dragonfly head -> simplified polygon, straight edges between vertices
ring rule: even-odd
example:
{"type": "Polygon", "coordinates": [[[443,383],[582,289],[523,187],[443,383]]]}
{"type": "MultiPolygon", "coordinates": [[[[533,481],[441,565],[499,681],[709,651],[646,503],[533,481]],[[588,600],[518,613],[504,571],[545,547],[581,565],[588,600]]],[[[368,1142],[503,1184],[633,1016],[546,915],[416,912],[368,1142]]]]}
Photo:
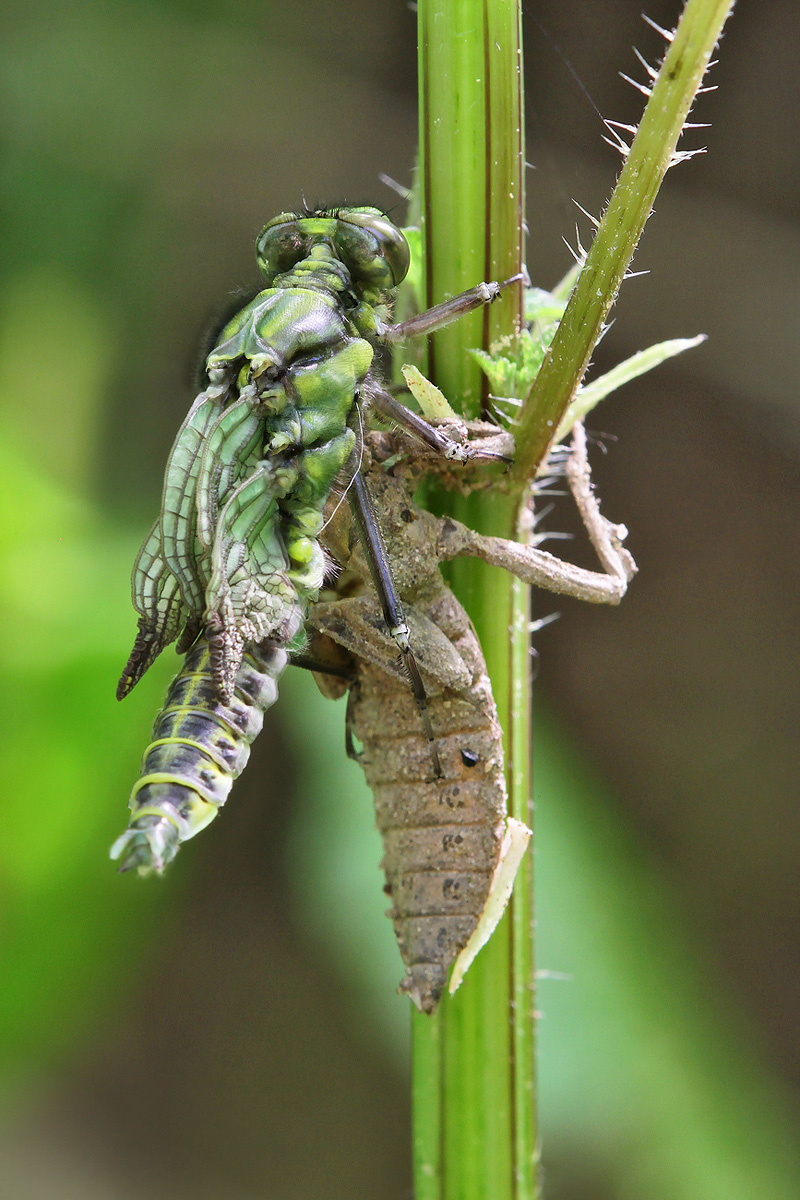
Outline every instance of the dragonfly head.
{"type": "Polygon", "coordinates": [[[257,262],[269,285],[279,275],[285,274],[302,261],[312,258],[320,259],[331,256],[344,265],[357,291],[380,297],[396,288],[408,272],[411,252],[403,233],[376,208],[363,207],[322,210],[312,213],[283,213],[269,221],[259,235],[256,246],[257,262]]]}

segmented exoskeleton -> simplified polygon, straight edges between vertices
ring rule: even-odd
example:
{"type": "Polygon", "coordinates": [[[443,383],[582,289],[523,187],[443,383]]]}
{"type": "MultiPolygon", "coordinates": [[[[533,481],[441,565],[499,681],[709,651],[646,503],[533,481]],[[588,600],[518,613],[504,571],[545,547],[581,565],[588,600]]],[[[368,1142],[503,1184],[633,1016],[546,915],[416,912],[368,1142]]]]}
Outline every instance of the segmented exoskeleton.
{"type": "MultiPolygon", "coordinates": [[[[478,557],[532,584],[599,603],[618,603],[636,566],[621,544],[627,531],[604,520],[591,487],[583,428],[577,424],[565,469],[570,487],[607,573],[596,573],[569,565],[537,547],[532,507],[527,508],[530,545],[480,535],[450,517],[437,518],[413,502],[421,474],[443,474],[443,467],[419,455],[398,459],[390,435],[371,433],[367,440],[371,464],[366,477],[380,513],[383,534],[403,600],[437,738],[442,776],[433,779],[426,769],[426,745],[403,676],[373,594],[365,585],[370,567],[340,518],[326,530],[326,542],[344,569],[337,582],[338,593],[311,606],[307,624],[317,633],[311,647],[323,660],[331,643],[339,670],[342,649],[351,674],[347,683],[319,675],[322,690],[334,696],[349,686],[348,733],[350,752],[363,768],[375,798],[378,827],[383,837],[386,889],[406,974],[401,986],[422,1011],[433,1012],[450,975],[449,989],[454,992],[475,955],[492,933],[507,901],[531,831],[507,815],[502,736],[482,649],[467,614],[440,576],[440,562],[466,555],[478,557]]],[[[471,425],[469,435],[507,451],[510,438],[491,426],[471,425]]]]}
{"type": "MultiPolygon", "coordinates": [[[[320,601],[312,606],[307,623],[317,634],[311,649],[325,660],[324,635],[349,653],[348,743],[374,794],[377,822],[384,846],[385,889],[393,904],[389,911],[407,972],[400,986],[423,1011],[433,1012],[445,986],[450,968],[473,934],[484,909],[506,834],[506,791],[501,730],[481,647],[468,616],[440,575],[438,520],[413,502],[413,474],[401,466],[390,474],[376,466],[367,476],[410,627],[415,656],[423,678],[441,766],[441,777],[432,777],[427,744],[407,682],[368,580],[369,569],[359,544],[352,545],[344,521],[333,522],[325,540],[343,566],[348,596],[320,601]]],[[[321,690],[335,696],[345,685],[318,674],[321,690]]]]}
{"type": "MultiPolygon", "coordinates": [[[[130,800],[131,824],[111,850],[123,869],[161,870],[183,841],[211,820],[247,759],[235,715],[238,706],[261,711],[275,699],[274,683],[324,579],[327,561],[318,540],[326,502],[338,478],[351,487],[351,506],[368,539],[372,520],[370,500],[358,472],[364,403],[404,425],[445,457],[464,463],[477,452],[432,427],[385,392],[372,368],[374,345],[427,332],[496,297],[502,285],[486,283],[400,325],[388,324],[390,302],[409,265],[409,248],[401,232],[376,209],[364,208],[281,214],[266,225],[257,242],[257,260],[268,285],[225,326],[205,363],[209,386],[197,397],[176,439],[167,465],[161,513],[140,551],[133,573],[133,599],[140,627],[117,691],[122,699],[166,645],[179,637],[179,651],[198,643],[173,686],[130,800]],[[270,685],[252,687],[253,672],[269,678],[270,685]],[[224,725],[227,756],[216,753],[224,725]]],[[[401,654],[427,735],[433,774],[440,771],[423,685],[419,676],[402,607],[376,535],[372,540],[370,563],[390,633],[401,654]]]]}

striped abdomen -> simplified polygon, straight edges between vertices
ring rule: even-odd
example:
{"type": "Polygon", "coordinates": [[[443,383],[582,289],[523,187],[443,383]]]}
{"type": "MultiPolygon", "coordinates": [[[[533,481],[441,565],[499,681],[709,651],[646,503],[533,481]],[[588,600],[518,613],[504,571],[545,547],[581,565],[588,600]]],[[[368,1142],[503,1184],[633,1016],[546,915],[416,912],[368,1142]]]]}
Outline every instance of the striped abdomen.
{"type": "Polygon", "coordinates": [[[170,686],[165,704],[155,721],[153,739],[144,754],[141,775],[133,789],[129,804],[132,813],[127,831],[113,844],[110,857],[120,860],[120,870],[138,869],[140,875],[160,870],[175,857],[180,844],[196,834],[213,820],[248,761],[251,744],[262,728],[264,712],[277,700],[277,681],[287,663],[287,651],[269,642],[248,648],[239,670],[232,702],[224,705],[218,698],[211,671],[210,652],[202,637],[186,657],[183,667],[170,686]]]}

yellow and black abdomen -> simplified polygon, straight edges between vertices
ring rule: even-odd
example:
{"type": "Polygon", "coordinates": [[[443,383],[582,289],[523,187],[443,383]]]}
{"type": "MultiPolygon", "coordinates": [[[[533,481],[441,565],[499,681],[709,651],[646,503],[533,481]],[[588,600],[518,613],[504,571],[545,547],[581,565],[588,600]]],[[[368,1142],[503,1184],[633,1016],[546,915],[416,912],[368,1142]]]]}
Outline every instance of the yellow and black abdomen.
{"type": "Polygon", "coordinates": [[[166,702],[155,721],[153,739],[144,754],[141,774],[128,801],[132,813],[128,828],[112,847],[111,857],[120,860],[120,870],[138,869],[140,875],[161,870],[173,859],[180,845],[209,824],[226,800],[235,779],[241,774],[249,758],[250,746],[262,728],[264,712],[277,700],[277,681],[287,662],[286,650],[268,642],[250,648],[244,656],[230,705],[219,700],[211,669],[211,655],[205,639],[198,640],[168,691],[166,702]]]}

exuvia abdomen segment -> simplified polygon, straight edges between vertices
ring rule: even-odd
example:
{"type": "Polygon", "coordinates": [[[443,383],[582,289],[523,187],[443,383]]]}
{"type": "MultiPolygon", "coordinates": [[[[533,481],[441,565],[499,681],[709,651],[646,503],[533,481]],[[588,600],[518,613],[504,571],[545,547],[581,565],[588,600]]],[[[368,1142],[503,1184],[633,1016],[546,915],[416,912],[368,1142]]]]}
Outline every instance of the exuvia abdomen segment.
{"type": "Polygon", "coordinates": [[[364,659],[355,660],[356,682],[348,710],[351,730],[362,750],[357,755],[375,799],[376,817],[384,848],[385,891],[393,903],[389,911],[407,973],[400,987],[422,1011],[433,1012],[446,986],[450,969],[473,935],[487,901],[499,859],[506,820],[506,800],[501,733],[478,641],[461,606],[443,584],[427,609],[453,647],[456,643],[468,683],[457,691],[428,679],[428,699],[442,767],[442,777],[433,777],[413,698],[401,679],[390,689],[383,669],[364,659]],[[471,753],[465,758],[462,751],[466,745],[471,753]]]}
{"type": "Polygon", "coordinates": [[[248,761],[251,744],[262,728],[264,713],[277,699],[277,681],[287,663],[287,651],[268,642],[248,648],[241,663],[231,704],[220,702],[211,673],[209,648],[202,638],[187,656],[183,667],[172,683],[165,704],[155,721],[152,741],[143,755],[142,773],[133,790],[129,804],[132,812],[129,827],[112,847],[111,857],[120,860],[120,870],[136,867],[141,875],[160,870],[175,857],[180,844],[196,834],[213,820],[248,761]]]}

